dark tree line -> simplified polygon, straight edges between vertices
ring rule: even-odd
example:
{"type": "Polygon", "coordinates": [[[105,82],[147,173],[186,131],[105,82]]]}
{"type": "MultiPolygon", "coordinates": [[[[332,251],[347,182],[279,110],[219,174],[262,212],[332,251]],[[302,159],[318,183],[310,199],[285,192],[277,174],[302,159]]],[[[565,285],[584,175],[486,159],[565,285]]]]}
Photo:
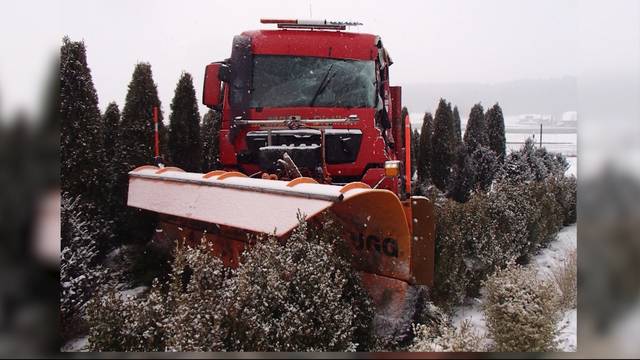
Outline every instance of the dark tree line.
{"type": "Polygon", "coordinates": [[[460,115],[457,107],[452,108],[451,104],[444,99],[440,99],[434,118],[430,113],[425,113],[420,133],[413,136],[413,141],[419,143],[413,146],[415,163],[412,168],[417,172],[417,189],[424,189],[431,185],[457,201],[466,202],[473,191],[489,191],[498,168],[505,158],[506,146],[504,120],[501,108],[497,103],[485,112],[481,104],[474,105],[470,112],[465,131],[462,137],[460,115]]]}
{"type": "Polygon", "coordinates": [[[102,115],[98,106],[98,98],[87,62],[86,48],[84,42],[74,42],[65,37],[61,49],[60,80],[61,98],[60,102],[61,134],[61,180],[63,193],[70,198],[81,197],[86,206],[89,218],[101,217],[111,225],[108,232],[115,236],[117,243],[132,242],[148,238],[148,233],[154,226],[153,216],[126,206],[128,172],[139,166],[153,163],[155,145],[154,140],[153,108],[158,107],[160,151],[164,164],[180,167],[187,171],[197,172],[218,168],[217,134],[220,120],[217,112],[209,111],[201,122],[192,76],[186,72],[182,74],[177,84],[171,106],[169,126],[165,126],[162,105],[158,96],[157,86],[153,79],[152,66],[148,63],[135,64],[122,113],[116,102],[110,102],[102,115]]]}

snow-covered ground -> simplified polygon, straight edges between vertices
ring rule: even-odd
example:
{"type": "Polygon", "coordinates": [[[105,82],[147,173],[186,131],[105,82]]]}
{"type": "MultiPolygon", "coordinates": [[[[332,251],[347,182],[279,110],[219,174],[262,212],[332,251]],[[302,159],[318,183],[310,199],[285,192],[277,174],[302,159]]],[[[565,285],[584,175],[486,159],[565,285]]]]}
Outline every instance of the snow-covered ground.
{"type": "Polygon", "coordinates": [[[578,164],[577,157],[568,157],[566,158],[569,163],[570,168],[566,171],[566,175],[568,176],[572,175],[576,177],[577,179],[577,166],[578,164]]]}
{"type": "Polygon", "coordinates": [[[61,350],[63,352],[85,352],[89,350],[89,346],[88,335],[84,335],[86,336],[79,337],[75,339],[71,340],[64,345],[61,350]]]}

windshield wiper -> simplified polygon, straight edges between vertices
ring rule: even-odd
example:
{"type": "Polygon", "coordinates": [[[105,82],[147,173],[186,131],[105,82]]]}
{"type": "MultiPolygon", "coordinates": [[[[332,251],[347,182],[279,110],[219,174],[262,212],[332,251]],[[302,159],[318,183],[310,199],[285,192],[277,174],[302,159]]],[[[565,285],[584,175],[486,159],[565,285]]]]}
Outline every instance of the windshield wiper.
{"type": "Polygon", "coordinates": [[[333,77],[329,78],[329,75],[332,69],[334,64],[331,64],[328,69],[323,78],[310,103],[309,108],[313,106],[317,98],[324,90],[333,77]]]}

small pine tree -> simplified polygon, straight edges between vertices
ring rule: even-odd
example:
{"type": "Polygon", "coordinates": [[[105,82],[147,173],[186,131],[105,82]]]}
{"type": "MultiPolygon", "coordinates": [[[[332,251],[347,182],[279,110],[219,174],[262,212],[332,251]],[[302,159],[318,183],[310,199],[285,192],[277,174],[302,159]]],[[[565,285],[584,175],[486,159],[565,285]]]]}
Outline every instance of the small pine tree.
{"type": "Polygon", "coordinates": [[[403,123],[404,121],[404,120],[409,114],[408,109],[405,105],[401,110],[401,115],[400,119],[403,123]]]}
{"type": "Polygon", "coordinates": [[[120,111],[118,105],[114,102],[108,103],[108,105],[102,118],[104,129],[104,148],[107,162],[111,162],[107,165],[112,171],[114,166],[113,162],[116,154],[116,145],[118,129],[120,121],[120,111]]]}
{"type": "MultiPolygon", "coordinates": [[[[126,173],[138,166],[152,163],[154,155],[154,139],[153,108],[157,106],[160,110],[161,104],[158,96],[157,87],[152,76],[151,65],[147,63],[138,63],[135,68],[129,85],[122,116],[118,146],[119,160],[126,173]]],[[[163,142],[167,137],[167,132],[163,122],[162,110],[158,113],[158,123],[161,142],[162,154],[166,154],[167,143],[163,142]]]]}
{"type": "Polygon", "coordinates": [[[433,121],[432,114],[427,112],[424,116],[420,135],[417,165],[418,179],[420,183],[426,183],[430,178],[430,173],[432,153],[432,143],[433,121]]]}
{"type": "MultiPolygon", "coordinates": [[[[83,42],[74,42],[65,36],[61,49],[60,66],[60,101],[59,105],[60,117],[60,180],[63,194],[71,198],[82,197],[79,208],[83,208],[90,227],[109,227],[113,224],[107,219],[103,208],[108,199],[108,169],[105,164],[106,158],[103,143],[104,129],[98,105],[98,97],[92,81],[91,72],[87,64],[86,49],[83,42]]],[[[113,231],[96,232],[94,240],[103,248],[110,243],[113,231]]],[[[68,222],[77,215],[67,211],[61,219],[62,226],[69,226],[68,222]]],[[[72,239],[66,238],[69,233],[65,232],[62,238],[63,247],[71,243],[72,239]]]]}
{"type": "Polygon", "coordinates": [[[103,149],[103,131],[98,104],[98,98],[87,62],[86,49],[83,42],[74,42],[65,36],[61,50],[60,75],[60,116],[61,120],[60,135],[61,169],[60,175],[62,191],[67,192],[72,196],[82,195],[88,202],[101,197],[105,173],[103,167],[105,156],[103,149]]]}
{"type": "Polygon", "coordinates": [[[460,145],[462,143],[461,124],[461,120],[458,108],[457,106],[454,106],[453,111],[454,126],[454,130],[456,141],[456,147],[460,145]]]}
{"type": "Polygon", "coordinates": [[[479,104],[477,104],[472,107],[464,136],[464,142],[470,154],[480,146],[485,146],[488,144],[488,140],[483,107],[479,104]]]}
{"type": "MultiPolygon", "coordinates": [[[[114,191],[118,204],[118,226],[120,238],[125,241],[147,241],[155,224],[155,216],[138,210],[126,207],[126,201],[128,185],[128,172],[139,166],[152,163],[154,155],[154,145],[153,107],[160,108],[161,104],[158,97],[157,88],[152,76],[151,65],[147,63],[138,63],[135,68],[129,85],[122,117],[117,145],[116,161],[118,168],[116,172],[117,178],[114,191]]],[[[159,110],[158,123],[162,154],[166,154],[166,129],[162,121],[162,112],[159,110]]]]}
{"type": "Polygon", "coordinates": [[[450,175],[455,149],[453,145],[455,142],[454,126],[453,121],[453,115],[451,110],[444,99],[440,99],[438,107],[435,114],[434,125],[434,129],[432,139],[432,151],[431,174],[433,183],[441,190],[446,190],[450,175]]]}
{"type": "Polygon", "coordinates": [[[411,168],[412,180],[415,173],[416,175],[417,169],[417,165],[418,161],[417,159],[419,155],[419,150],[420,134],[417,129],[412,129],[411,132],[411,168]]]}
{"type": "Polygon", "coordinates": [[[172,112],[170,116],[169,147],[171,160],[174,165],[179,167],[188,172],[195,172],[200,171],[201,165],[201,160],[198,156],[201,154],[200,121],[200,117],[192,76],[185,72],[179,80],[175,90],[175,94],[171,104],[171,108],[172,112]]]}
{"type": "MultiPolygon", "coordinates": [[[[407,118],[409,116],[409,112],[407,107],[405,106],[406,107],[402,107],[400,121],[401,121],[403,125],[406,117],[407,118]]],[[[400,134],[401,144],[396,144],[401,147],[402,147],[405,142],[405,133],[403,129],[400,134]]],[[[409,125],[410,123],[411,122],[409,118],[409,125]]],[[[402,128],[404,129],[404,125],[403,126],[402,128]]]]}
{"type": "Polygon", "coordinates": [[[221,115],[219,111],[214,110],[210,110],[204,115],[200,132],[202,148],[202,171],[206,172],[220,168],[219,153],[219,134],[221,119],[221,115]]]}
{"type": "Polygon", "coordinates": [[[105,162],[106,173],[107,177],[106,182],[106,202],[103,209],[111,219],[116,219],[118,211],[118,201],[116,192],[114,191],[116,187],[116,182],[118,178],[117,172],[119,169],[117,162],[117,146],[120,117],[120,111],[115,101],[108,104],[102,119],[104,130],[104,140],[105,162]]]}
{"type": "Polygon", "coordinates": [[[503,162],[506,155],[506,143],[504,119],[501,107],[497,102],[494,106],[487,110],[485,117],[487,127],[488,143],[489,148],[494,151],[497,156],[500,163],[503,162]]]}

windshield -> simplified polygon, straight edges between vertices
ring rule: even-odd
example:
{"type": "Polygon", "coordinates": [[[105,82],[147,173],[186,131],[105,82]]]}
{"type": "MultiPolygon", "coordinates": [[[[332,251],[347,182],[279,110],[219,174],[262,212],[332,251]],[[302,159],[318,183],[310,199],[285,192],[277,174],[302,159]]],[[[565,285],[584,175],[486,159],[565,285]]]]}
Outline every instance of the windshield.
{"type": "Polygon", "coordinates": [[[251,96],[250,107],[355,107],[359,108],[374,107],[375,95],[375,74],[373,61],[366,61],[308,57],[277,56],[271,55],[256,55],[254,59],[253,78],[253,90],[251,96]]]}

